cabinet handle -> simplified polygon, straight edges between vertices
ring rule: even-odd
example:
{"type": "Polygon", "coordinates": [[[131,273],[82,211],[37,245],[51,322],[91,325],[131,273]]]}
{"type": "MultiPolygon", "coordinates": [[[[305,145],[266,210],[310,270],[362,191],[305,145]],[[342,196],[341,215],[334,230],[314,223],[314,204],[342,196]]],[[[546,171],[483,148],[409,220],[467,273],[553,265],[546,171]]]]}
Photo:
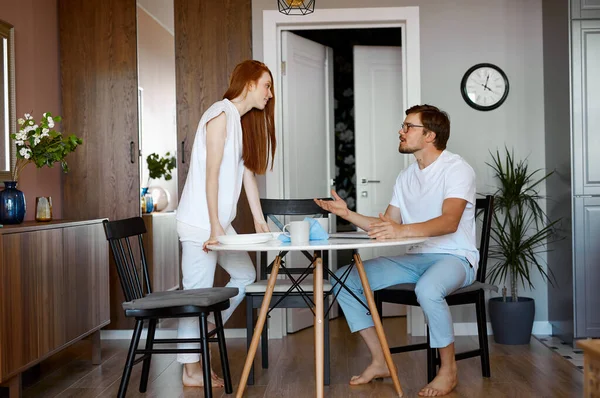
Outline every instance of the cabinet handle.
{"type": "Polygon", "coordinates": [[[133,165],[135,162],[135,149],[134,147],[135,145],[133,141],[131,141],[130,144],[130,161],[133,165]]]}
{"type": "Polygon", "coordinates": [[[185,140],[181,141],[181,155],[182,163],[185,164],[185,140]]]}

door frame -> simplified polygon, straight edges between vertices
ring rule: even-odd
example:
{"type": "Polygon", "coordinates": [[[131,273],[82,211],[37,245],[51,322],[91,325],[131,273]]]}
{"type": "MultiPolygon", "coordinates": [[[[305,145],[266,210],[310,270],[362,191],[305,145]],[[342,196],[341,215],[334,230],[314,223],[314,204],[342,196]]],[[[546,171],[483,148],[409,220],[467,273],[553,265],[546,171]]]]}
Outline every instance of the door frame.
{"type": "MultiPolygon", "coordinates": [[[[379,28],[400,27],[402,31],[402,46],[404,54],[404,103],[407,108],[421,103],[420,62],[420,23],[418,6],[409,7],[380,7],[321,9],[317,12],[297,18],[291,18],[275,10],[263,10],[263,61],[272,72],[274,81],[276,98],[282,98],[281,53],[281,31],[286,30],[313,30],[365,28],[379,28]]],[[[278,150],[273,160],[273,171],[265,174],[265,192],[267,198],[284,198],[284,179],[282,150],[278,150]]],[[[280,338],[286,334],[285,311],[277,310],[272,312],[269,334],[269,338],[280,338]]],[[[417,335],[425,335],[424,318],[421,311],[412,311],[408,308],[408,332],[417,335]]],[[[282,105],[280,101],[275,101],[275,129],[277,142],[285,144],[281,129],[282,123],[282,105]]]]}

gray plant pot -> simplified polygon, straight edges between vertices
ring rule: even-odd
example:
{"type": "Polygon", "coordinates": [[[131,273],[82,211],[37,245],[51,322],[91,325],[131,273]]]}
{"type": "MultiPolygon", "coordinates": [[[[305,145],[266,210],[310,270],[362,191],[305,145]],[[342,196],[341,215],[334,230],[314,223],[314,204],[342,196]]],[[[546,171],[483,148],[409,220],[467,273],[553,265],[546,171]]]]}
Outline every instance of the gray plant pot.
{"type": "Polygon", "coordinates": [[[489,300],[489,313],[495,342],[500,344],[515,345],[529,344],[532,331],[535,312],[535,304],[534,299],[527,297],[519,297],[517,302],[512,302],[509,296],[504,303],[502,297],[494,297],[489,300]]]}

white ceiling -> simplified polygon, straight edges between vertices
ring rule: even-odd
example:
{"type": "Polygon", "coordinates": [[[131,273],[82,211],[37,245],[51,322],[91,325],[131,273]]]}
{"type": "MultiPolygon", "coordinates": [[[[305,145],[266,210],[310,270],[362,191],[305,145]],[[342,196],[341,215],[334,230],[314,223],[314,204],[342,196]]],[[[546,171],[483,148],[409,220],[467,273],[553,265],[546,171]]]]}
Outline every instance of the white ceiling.
{"type": "Polygon", "coordinates": [[[174,0],[137,0],[137,5],[143,9],[148,13],[156,20],[167,30],[172,34],[174,34],[174,6],[173,4],[174,0]]]}

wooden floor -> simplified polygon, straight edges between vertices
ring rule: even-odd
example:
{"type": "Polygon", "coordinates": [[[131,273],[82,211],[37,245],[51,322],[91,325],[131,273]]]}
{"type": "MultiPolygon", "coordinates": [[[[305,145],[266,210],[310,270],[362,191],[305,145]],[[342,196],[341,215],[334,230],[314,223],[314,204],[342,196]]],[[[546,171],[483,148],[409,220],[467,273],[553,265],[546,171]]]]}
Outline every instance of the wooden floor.
{"type": "MultiPolygon", "coordinates": [[[[459,385],[451,397],[579,397],[583,395],[583,372],[532,337],[530,344],[525,346],[505,346],[495,344],[490,335],[491,367],[492,378],[482,379],[479,359],[475,358],[459,361],[459,385]]],[[[37,369],[37,374],[25,376],[24,397],[115,397],[117,392],[129,341],[105,340],[102,348],[103,363],[95,367],[90,362],[89,343],[84,340],[44,362],[37,369]]],[[[270,369],[262,370],[258,358],[256,362],[256,385],[247,388],[246,397],[314,397],[313,329],[311,328],[270,342],[270,369]]],[[[390,379],[358,387],[350,387],[347,383],[351,376],[359,373],[368,364],[369,355],[359,336],[350,334],[345,321],[342,317],[331,322],[331,385],[325,387],[326,397],[394,397],[394,391],[390,379]]],[[[137,392],[142,364],[135,366],[129,386],[128,397],[195,397],[204,395],[201,389],[183,388],[181,384],[182,366],[175,361],[174,354],[153,357],[148,391],[144,394],[137,392]]],[[[425,351],[393,355],[405,396],[414,398],[426,381],[425,351]]],[[[230,339],[227,341],[235,392],[246,353],[246,339],[230,339]]],[[[383,321],[390,345],[400,345],[407,342],[405,318],[389,318],[383,321]]],[[[471,337],[457,337],[457,351],[477,347],[476,339],[471,337]]],[[[214,397],[227,396],[222,389],[213,389],[214,397]]],[[[218,361],[218,353],[213,350],[213,357],[218,361]]]]}

